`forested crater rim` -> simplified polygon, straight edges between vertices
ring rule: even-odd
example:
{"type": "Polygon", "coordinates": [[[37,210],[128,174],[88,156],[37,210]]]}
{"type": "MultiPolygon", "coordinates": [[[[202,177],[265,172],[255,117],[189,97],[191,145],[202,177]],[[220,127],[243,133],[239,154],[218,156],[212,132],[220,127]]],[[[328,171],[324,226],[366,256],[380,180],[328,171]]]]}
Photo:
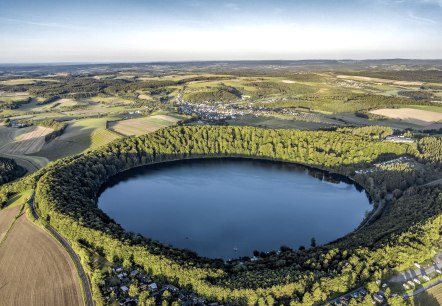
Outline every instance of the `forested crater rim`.
{"type": "Polygon", "coordinates": [[[373,167],[375,163],[400,157],[421,158],[438,161],[440,141],[427,136],[418,145],[389,142],[371,137],[371,132],[383,127],[369,127],[331,131],[276,130],[260,128],[221,126],[179,126],[173,128],[163,129],[140,137],[123,139],[85,154],[57,161],[29,179],[29,184],[36,183],[35,203],[42,216],[82,254],[91,250],[100,254],[110,261],[129,261],[154,275],[163,277],[180,286],[191,286],[195,292],[211,299],[230,304],[254,304],[264,296],[271,295],[277,299],[311,297],[319,281],[324,297],[352,288],[364,281],[381,276],[387,270],[404,268],[427,257],[438,235],[441,222],[439,190],[433,186],[414,188],[398,199],[398,205],[392,205],[387,214],[379,214],[377,220],[325,247],[299,251],[287,250],[256,262],[236,262],[230,264],[198,257],[190,253],[182,253],[152,241],[147,241],[128,234],[119,226],[112,222],[96,205],[96,196],[101,185],[110,177],[125,170],[157,161],[207,156],[219,157],[236,156],[248,156],[306,164],[353,176],[357,170],[373,167]],[[362,266],[358,264],[367,262],[370,266],[362,266]]]}

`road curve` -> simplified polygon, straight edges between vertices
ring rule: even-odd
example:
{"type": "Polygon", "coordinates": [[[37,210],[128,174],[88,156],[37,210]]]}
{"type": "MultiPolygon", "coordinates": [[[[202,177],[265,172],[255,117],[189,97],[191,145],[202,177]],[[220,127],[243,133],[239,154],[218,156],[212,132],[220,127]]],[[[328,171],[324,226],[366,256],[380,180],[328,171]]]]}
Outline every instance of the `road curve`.
{"type": "MultiPolygon", "coordinates": [[[[67,240],[58,233],[53,227],[48,224],[45,227],[52,235],[65,249],[69,254],[72,259],[79,274],[80,279],[82,283],[82,285],[84,296],[84,301],[86,306],[94,306],[91,287],[89,279],[81,264],[80,260],[78,256],[75,252],[72,247],[67,240]]],[[[33,193],[28,202],[30,206],[33,215],[35,219],[40,219],[34,207],[34,195],[33,193]]]]}

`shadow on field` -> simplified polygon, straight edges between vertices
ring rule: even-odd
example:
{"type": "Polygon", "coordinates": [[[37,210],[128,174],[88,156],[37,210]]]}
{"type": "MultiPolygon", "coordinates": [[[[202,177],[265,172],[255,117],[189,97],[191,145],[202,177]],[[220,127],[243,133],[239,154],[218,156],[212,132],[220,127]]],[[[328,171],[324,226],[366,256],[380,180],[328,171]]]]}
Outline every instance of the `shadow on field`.
{"type": "Polygon", "coordinates": [[[81,126],[73,126],[69,125],[66,129],[62,135],[54,139],[45,145],[43,149],[36,153],[36,155],[43,156],[51,160],[55,160],[67,156],[79,154],[90,147],[92,143],[92,134],[95,128],[89,128],[81,126]]]}
{"type": "Polygon", "coordinates": [[[415,306],[438,306],[440,305],[437,299],[432,295],[425,291],[424,292],[417,295],[413,297],[412,301],[415,306]]]}

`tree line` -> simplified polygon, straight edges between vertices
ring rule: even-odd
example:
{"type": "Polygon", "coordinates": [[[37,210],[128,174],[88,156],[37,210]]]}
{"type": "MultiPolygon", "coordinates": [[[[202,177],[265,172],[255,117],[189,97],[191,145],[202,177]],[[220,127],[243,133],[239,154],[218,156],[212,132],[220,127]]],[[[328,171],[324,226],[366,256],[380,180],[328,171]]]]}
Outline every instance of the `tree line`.
{"type": "MultiPolygon", "coordinates": [[[[318,168],[353,176],[356,169],[372,167],[374,163],[400,156],[414,158],[433,157],[422,146],[385,142],[375,139],[382,131],[377,130],[341,131],[315,131],[275,130],[245,127],[203,126],[182,126],[161,130],[144,136],[119,140],[97,150],[53,162],[32,176],[7,186],[1,191],[10,194],[23,188],[36,187],[36,203],[41,215],[64,236],[73,243],[78,253],[83,255],[92,250],[112,261],[126,261],[140,266],[153,275],[164,278],[181,287],[191,289],[210,300],[217,300],[230,304],[244,305],[281,303],[310,305],[324,300],[333,293],[344,292],[359,285],[381,278],[392,269],[399,269],[428,258],[435,243],[440,237],[442,200],[439,189],[435,187],[408,187],[403,193],[378,220],[361,229],[325,246],[314,246],[308,249],[294,250],[282,246],[280,252],[264,253],[259,261],[253,262],[246,259],[225,263],[221,261],[201,258],[192,253],[172,248],[140,236],[127,233],[97,207],[96,201],[101,187],[111,176],[133,167],[177,159],[210,157],[217,158],[229,156],[280,160],[305,164],[318,168]]],[[[99,295],[95,288],[97,299],[99,295]]]]}

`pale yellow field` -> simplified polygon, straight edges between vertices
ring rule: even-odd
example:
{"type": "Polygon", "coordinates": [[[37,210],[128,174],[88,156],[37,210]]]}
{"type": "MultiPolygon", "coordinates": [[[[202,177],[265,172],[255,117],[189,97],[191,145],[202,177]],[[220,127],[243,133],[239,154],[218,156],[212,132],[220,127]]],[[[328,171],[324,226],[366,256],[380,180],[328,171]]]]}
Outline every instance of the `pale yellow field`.
{"type": "Polygon", "coordinates": [[[37,81],[54,82],[58,82],[57,80],[49,79],[36,79],[24,78],[22,79],[14,79],[3,81],[0,82],[0,84],[9,85],[22,85],[33,84],[37,82],[37,81]]]}
{"type": "Polygon", "coordinates": [[[121,134],[128,136],[136,136],[152,132],[161,128],[173,125],[179,121],[177,118],[165,115],[154,115],[154,116],[132,119],[124,120],[113,122],[109,124],[109,129],[121,134]]]}
{"type": "Polygon", "coordinates": [[[67,252],[45,231],[31,222],[22,214],[13,225],[6,238],[0,246],[0,300],[2,305],[29,305],[48,306],[71,305],[75,306],[84,304],[78,277],[73,263],[67,252]]]}
{"type": "Polygon", "coordinates": [[[52,129],[39,126],[33,126],[25,128],[19,129],[14,132],[21,133],[15,137],[13,142],[8,143],[8,144],[1,148],[1,152],[9,154],[29,154],[34,153],[40,151],[43,147],[45,143],[45,136],[52,132],[52,129]]]}
{"type": "Polygon", "coordinates": [[[442,113],[435,112],[408,108],[400,108],[398,109],[380,109],[371,111],[370,113],[379,115],[391,118],[397,119],[414,124],[422,126],[427,126],[434,123],[442,120],[442,113]]]}
{"type": "Polygon", "coordinates": [[[423,82],[419,82],[401,81],[386,79],[377,78],[360,76],[339,75],[337,75],[337,78],[344,79],[350,79],[360,81],[373,82],[382,83],[386,83],[403,86],[420,86],[424,84],[423,82]]]}
{"type": "Polygon", "coordinates": [[[413,298],[412,304],[416,306],[433,306],[442,305],[442,284],[438,284],[422,293],[417,295],[413,298]]]}
{"type": "Polygon", "coordinates": [[[20,206],[13,206],[15,207],[6,208],[2,210],[0,210],[0,245],[7,232],[11,225],[14,220],[14,218],[18,213],[20,210],[20,206]]]}

